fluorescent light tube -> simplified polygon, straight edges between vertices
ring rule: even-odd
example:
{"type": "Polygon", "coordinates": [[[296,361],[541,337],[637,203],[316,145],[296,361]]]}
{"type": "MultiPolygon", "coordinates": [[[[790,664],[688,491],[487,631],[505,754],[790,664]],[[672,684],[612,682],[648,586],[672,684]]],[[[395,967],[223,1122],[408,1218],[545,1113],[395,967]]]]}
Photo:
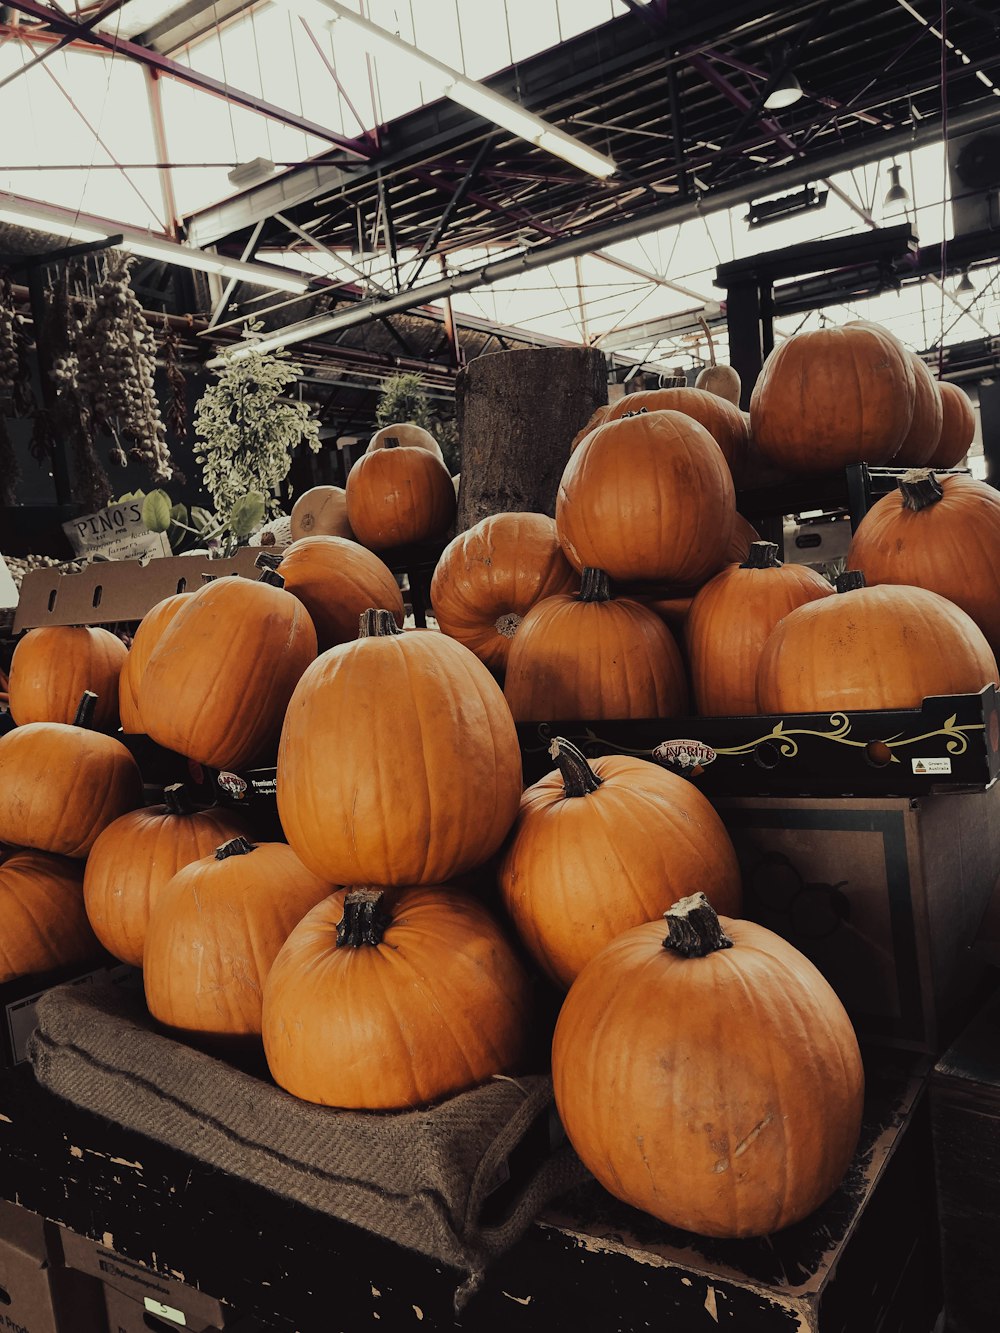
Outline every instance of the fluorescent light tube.
{"type": "Polygon", "coordinates": [[[80,242],[102,241],[109,234],[77,221],[73,216],[31,201],[21,201],[12,196],[0,193],[0,220],[11,225],[26,227],[80,242]]]}

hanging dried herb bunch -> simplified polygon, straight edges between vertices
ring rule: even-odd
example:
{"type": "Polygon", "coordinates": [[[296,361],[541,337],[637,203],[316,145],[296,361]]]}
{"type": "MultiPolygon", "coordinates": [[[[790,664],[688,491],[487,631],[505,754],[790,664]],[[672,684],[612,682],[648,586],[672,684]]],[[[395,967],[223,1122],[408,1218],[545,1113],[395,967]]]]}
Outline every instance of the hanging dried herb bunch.
{"type": "Polygon", "coordinates": [[[4,414],[18,417],[30,415],[35,406],[28,355],[30,344],[25,317],[17,309],[12,281],[7,271],[0,274],[0,393],[3,399],[4,414]]]}
{"type": "Polygon", "coordinates": [[[181,341],[165,315],[163,319],[161,344],[165,375],[169,390],[166,406],[166,419],[169,429],[178,440],[187,439],[188,421],[186,399],[186,379],[181,368],[180,359],[181,341]]]}
{"type": "Polygon", "coordinates": [[[54,440],[60,438],[69,442],[73,455],[73,498],[93,510],[108,504],[113,490],[96,450],[94,419],[88,396],[80,388],[79,364],[75,346],[89,307],[72,286],[67,271],[63,267],[47,291],[45,329],[35,336],[46,338],[52,360],[51,376],[58,392],[54,408],[36,413],[32,445],[32,454],[41,459],[52,458],[54,440]]]}

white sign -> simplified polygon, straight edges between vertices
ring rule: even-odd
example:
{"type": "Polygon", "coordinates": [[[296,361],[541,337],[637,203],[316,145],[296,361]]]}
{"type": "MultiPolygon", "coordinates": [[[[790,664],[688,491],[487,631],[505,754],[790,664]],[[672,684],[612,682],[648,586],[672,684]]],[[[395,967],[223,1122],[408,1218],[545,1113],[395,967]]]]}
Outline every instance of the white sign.
{"type": "Polygon", "coordinates": [[[0,556],[0,610],[12,609],[17,606],[19,598],[17,588],[1,553],[0,556]]]}
{"type": "Polygon", "coordinates": [[[912,773],[920,775],[950,775],[952,771],[952,763],[950,758],[944,757],[930,757],[926,758],[912,758],[912,773]]]}
{"type": "Polygon", "coordinates": [[[112,560],[133,560],[148,556],[170,556],[171,550],[166,534],[151,533],[142,522],[142,500],[128,500],[88,515],[81,516],[62,525],[72,545],[76,556],[91,558],[97,556],[112,560]]]}

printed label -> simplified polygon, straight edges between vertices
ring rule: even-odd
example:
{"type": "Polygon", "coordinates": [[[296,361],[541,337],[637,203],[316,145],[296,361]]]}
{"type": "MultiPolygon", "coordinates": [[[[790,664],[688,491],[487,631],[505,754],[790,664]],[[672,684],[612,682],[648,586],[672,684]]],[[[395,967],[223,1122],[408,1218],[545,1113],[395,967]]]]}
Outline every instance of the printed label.
{"type": "Polygon", "coordinates": [[[662,742],[652,752],[652,758],[657,762],[673,768],[697,770],[702,769],[716,760],[717,754],[709,745],[694,740],[678,739],[662,742]]]}
{"type": "Polygon", "coordinates": [[[913,774],[921,775],[950,775],[952,771],[952,762],[950,758],[944,757],[931,757],[927,758],[913,758],[911,762],[913,774]]]}
{"type": "Polygon", "coordinates": [[[219,773],[216,780],[218,787],[235,800],[240,800],[244,799],[248,784],[243,778],[231,772],[224,771],[219,773]]]}
{"type": "Polygon", "coordinates": [[[72,520],[62,525],[77,557],[100,557],[113,560],[130,560],[148,556],[169,556],[171,550],[166,534],[149,532],[142,520],[142,500],[130,500],[72,520]]]}
{"type": "Polygon", "coordinates": [[[263,797],[275,797],[277,788],[276,774],[274,776],[258,778],[252,778],[251,781],[254,794],[263,797]]]}
{"type": "Polygon", "coordinates": [[[148,1297],[144,1297],[144,1306],[147,1312],[157,1317],[168,1320],[186,1328],[186,1318],[182,1312],[148,1297]]]}

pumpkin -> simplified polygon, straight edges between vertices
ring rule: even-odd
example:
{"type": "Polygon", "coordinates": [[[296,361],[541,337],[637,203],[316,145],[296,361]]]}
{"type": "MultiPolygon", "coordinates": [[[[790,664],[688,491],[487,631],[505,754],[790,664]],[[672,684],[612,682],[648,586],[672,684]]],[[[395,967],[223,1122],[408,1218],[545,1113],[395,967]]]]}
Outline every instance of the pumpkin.
{"type": "Polygon", "coordinates": [[[355,639],[361,613],[373,605],[388,608],[401,628],[404,620],[403,599],[395,577],[379,557],[358,543],[341,537],[323,535],[301,539],[290,545],[281,557],[260,556],[257,564],[265,562],[280,570],[286,588],[304,604],[315,627],[320,651],[355,639]]]}
{"type": "Polygon", "coordinates": [[[451,477],[443,463],[426,449],[414,446],[400,446],[393,437],[387,437],[379,449],[361,456],[353,466],[347,480],[348,518],[359,542],[376,551],[441,538],[455,521],[456,495],[451,477]]]}
{"type": "Polygon", "coordinates": [[[821,599],[797,608],[776,626],[764,646],[757,672],[758,711],[765,713],[788,713],[919,708],[925,697],[978,692],[990,683],[998,684],[996,660],[982,632],[964,611],[936,593],[909,586],[865,587],[864,575],[854,570],[837,578],[837,597],[821,599]]]}
{"type": "Polygon", "coordinates": [[[688,780],[643,759],[614,755],[589,762],[569,741],[558,737],[549,748],[559,767],[527,790],[498,874],[502,899],[520,938],[541,969],[557,984],[567,989],[586,964],[610,941],[631,927],[653,919],[686,894],[689,884],[701,883],[714,907],[728,915],[739,915],[742,900],[739,864],[724,825],[706,798],[688,780]]]}
{"type": "Polygon", "coordinates": [[[339,891],[311,911],[293,931],[274,964],[265,988],[263,1030],[265,1053],[274,1082],[298,1098],[324,1105],[367,1110],[411,1109],[469,1089],[494,1076],[516,1072],[524,1058],[531,1015],[531,993],[527,977],[497,924],[477,901],[444,887],[339,891]]]}
{"type": "Polygon", "coordinates": [[[520,752],[514,723],[498,685],[480,661],[458,642],[432,631],[399,632],[390,612],[370,610],[361,619],[359,639],[326,652],[305,672],[289,704],[278,754],[277,797],[280,820],[287,839],[307,866],[334,883],[396,885],[444,882],[485,862],[499,847],[516,816],[522,785],[520,752]]]}
{"type": "Polygon", "coordinates": [[[259,582],[237,577],[218,579],[193,592],[159,638],[139,682],[138,707],[147,734],[160,745],[215,769],[239,768],[277,740],[288,699],[306,667],[317,655],[316,631],[303,604],[280,586],[281,576],[266,570],[259,582]]]}
{"type": "Polygon", "coordinates": [[[516,721],[539,720],[640,718],[683,715],[687,706],[687,686],[683,663],[676,643],[660,617],[633,599],[611,597],[609,581],[604,571],[585,569],[579,595],[559,594],[538,603],[525,617],[512,644],[508,660],[504,693],[516,721]]]}
{"type": "Polygon", "coordinates": [[[824,472],[862,461],[874,464],[888,463],[906,438],[913,417],[915,390],[914,368],[907,352],[893,335],[871,324],[798,332],[775,346],[762,367],[749,404],[754,445],[766,462],[792,472],[824,472]]]}
{"type": "Polygon", "coordinates": [[[424,449],[443,463],[443,454],[437,441],[430,432],[414,423],[394,423],[378,429],[370,439],[366,452],[371,453],[386,447],[387,440],[395,440],[400,446],[424,449]]]}
{"type": "Polygon", "coordinates": [[[569,992],[557,1022],[552,1053],[555,1100],[565,1131],[581,1160],[611,1194],[673,1226],[714,1238],[767,1235],[806,1217],[836,1189],[848,1168],[859,1137],[864,1085],[862,1062],[851,1023],[837,996],[815,967],[786,941],[757,924],[717,917],[702,893],[678,901],[661,920],[639,925],[619,936],[586,966],[569,992]]]}
{"type": "Polygon", "coordinates": [[[943,423],[943,403],[939,385],[922,359],[913,352],[906,352],[914,369],[915,392],[913,416],[909,430],[892,462],[894,466],[923,467],[935,453],[940,442],[943,423]]]}
{"type": "MultiPolygon", "coordinates": [[[[637,583],[620,589],[621,595],[634,596],[651,609],[673,629],[681,629],[698,586],[673,585],[665,583],[637,583]]],[[[760,536],[750,523],[737,512],[735,524],[726,555],[725,565],[742,562],[748,559],[752,544],[760,540],[760,536]]]]}
{"type": "Polygon", "coordinates": [[[528,609],[543,599],[578,586],[578,576],[566,560],[559,545],[553,519],[536,513],[504,513],[485,518],[453,539],[441,555],[431,583],[431,602],[441,630],[471,650],[491,669],[503,672],[515,634],[528,609]]]}
{"type": "Polygon", "coordinates": [[[662,580],[680,584],[698,584],[723,565],[735,522],[735,503],[732,477],[717,443],[702,425],[677,411],[658,411],[607,422],[593,431],[569,459],[558,489],[555,517],[559,539],[570,562],[580,571],[588,567],[604,569],[615,580],[662,580]]]}
{"type": "Polygon", "coordinates": [[[16,728],[0,739],[0,842],[75,858],[85,858],[99,834],[116,818],[142,804],[142,780],[132,755],[117,739],[88,729],[96,702],[94,694],[85,694],[73,724],[35,723],[16,728]]]}
{"type": "Polygon", "coordinates": [[[216,852],[181,869],[157,891],[148,920],[144,952],[144,986],[149,1012],[161,1023],[180,1032],[215,1038],[245,1038],[260,1034],[263,988],[271,965],[294,927],[333,887],[307,870],[285,843],[253,844],[241,836],[220,845],[216,852]]]}
{"type": "Polygon", "coordinates": [[[901,584],[927,589],[948,599],[972,617],[988,641],[995,656],[1000,650],[1000,496],[992,486],[964,475],[947,475],[937,478],[931,470],[913,469],[900,478],[897,491],[881,498],[867,513],[855,533],[847,560],[850,566],[864,569],[868,585],[901,584]]]}
{"type": "Polygon", "coordinates": [[[578,446],[596,427],[605,423],[609,418],[612,411],[612,404],[604,404],[598,406],[585,424],[572,439],[569,452],[572,453],[578,446]]]}
{"type": "Polygon", "coordinates": [[[92,725],[102,730],[115,730],[118,725],[118,691],[119,677],[128,654],[123,641],[103,628],[80,627],[39,627],[25,634],[14,650],[9,675],[9,703],[11,716],[18,725],[46,722],[72,724],[83,692],[93,692],[98,696],[92,725]]]}
{"type": "Polygon", "coordinates": [[[703,319],[698,319],[707,340],[710,363],[699,372],[694,387],[703,389],[739,407],[742,385],[740,375],[732,366],[717,362],[714,341],[709,324],[703,319]]]}
{"type": "Polygon", "coordinates": [[[744,715],[756,713],[756,677],[759,660],[768,637],[782,618],[799,606],[835,594],[827,579],[807,566],[781,563],[777,558],[778,546],[767,541],[752,544],[748,560],[722,570],[696,594],[686,620],[685,631],[696,710],[704,716],[744,715]]]}
{"type": "Polygon", "coordinates": [[[16,851],[0,862],[0,962],[0,984],[22,976],[48,972],[60,968],[85,964],[100,956],[100,946],[87,922],[82,891],[83,868],[78,861],[34,851],[16,851]]]}
{"type": "Polygon", "coordinates": [[[679,387],[639,392],[627,395],[611,409],[608,420],[618,420],[633,412],[667,410],[679,412],[699,422],[719,445],[734,476],[740,477],[746,465],[749,443],[749,429],[738,408],[718,395],[699,387],[679,387]]]}
{"type": "Polygon", "coordinates": [[[145,730],[138,710],[138,691],[141,680],[153,650],[162,635],[175,617],[186,604],[191,594],[185,592],[171,596],[154,605],[141,622],[136,632],[119,678],[118,698],[122,729],[127,734],[142,734],[145,730]]]}
{"type": "Polygon", "coordinates": [[[294,504],[290,517],[291,534],[293,542],[308,537],[324,535],[352,539],[354,535],[347,518],[346,495],[344,488],[336,486],[317,486],[303,493],[294,504]]]}
{"type": "Polygon", "coordinates": [[[941,469],[958,467],[965,458],[974,439],[976,425],[974,409],[966,393],[956,385],[946,381],[939,381],[938,386],[941,395],[943,415],[941,436],[938,445],[929,461],[929,466],[941,469]]]}
{"type": "Polygon", "coordinates": [[[216,847],[246,831],[245,823],[237,814],[218,808],[195,810],[182,784],[175,784],[164,789],[164,804],[136,810],[118,817],[98,837],[87,860],[84,884],[86,911],[92,928],[107,951],[124,963],[141,967],[149,912],[157,894],[180,869],[210,854],[216,847]]]}

